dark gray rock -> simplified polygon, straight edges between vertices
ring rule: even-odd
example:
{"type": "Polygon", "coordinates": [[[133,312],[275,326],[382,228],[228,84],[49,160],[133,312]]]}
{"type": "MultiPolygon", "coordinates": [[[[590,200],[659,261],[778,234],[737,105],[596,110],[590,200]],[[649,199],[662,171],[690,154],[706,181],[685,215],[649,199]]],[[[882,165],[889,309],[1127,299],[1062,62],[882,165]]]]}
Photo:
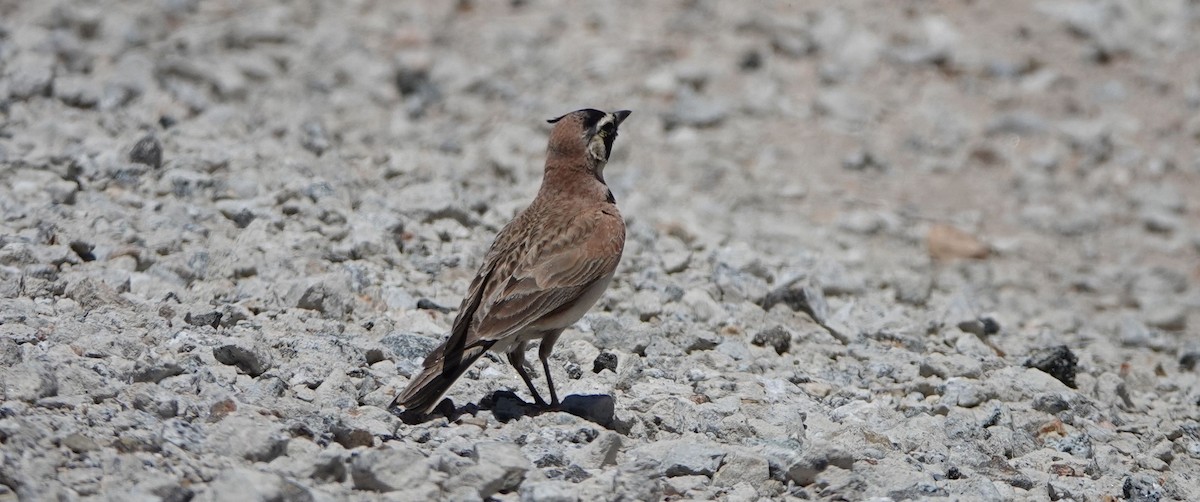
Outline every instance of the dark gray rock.
{"type": "Polygon", "coordinates": [[[599,373],[604,370],[608,370],[615,373],[618,365],[618,358],[616,354],[609,352],[601,352],[593,362],[592,373],[599,373]]]}
{"type": "Polygon", "coordinates": [[[394,71],[394,80],[396,88],[404,99],[406,109],[411,117],[418,118],[424,115],[427,109],[441,100],[441,90],[430,74],[429,62],[424,58],[415,57],[413,58],[398,58],[396,67],[394,71]]]}
{"type": "Polygon", "coordinates": [[[563,411],[595,423],[605,426],[611,425],[615,418],[615,401],[611,395],[578,395],[574,394],[565,397],[562,401],[561,406],[563,411]]]}
{"type": "Polygon", "coordinates": [[[353,306],[349,284],[341,280],[331,279],[313,283],[303,289],[296,302],[295,306],[299,308],[318,311],[330,318],[339,318],[353,310],[353,306]]]}
{"type": "Polygon", "coordinates": [[[1070,387],[1075,389],[1075,380],[1077,357],[1066,345],[1042,350],[1030,357],[1025,361],[1025,366],[1038,369],[1052,376],[1070,387]]]}
{"type": "Polygon", "coordinates": [[[758,303],[765,310],[769,310],[774,306],[781,303],[796,311],[801,311],[806,313],[821,325],[828,320],[828,307],[822,290],[811,281],[802,277],[786,282],[763,297],[758,303]]]}
{"type": "Polygon", "coordinates": [[[153,135],[147,135],[139,140],[131,149],[128,156],[130,162],[149,166],[156,169],[161,168],[163,161],[163,151],[162,146],[158,139],[153,135]]]}
{"type": "Polygon", "coordinates": [[[753,344],[759,346],[769,346],[775,350],[777,354],[781,355],[789,350],[791,342],[791,332],[779,324],[769,329],[755,334],[752,340],[753,344]]]}
{"type": "Polygon", "coordinates": [[[1181,351],[1179,358],[1179,365],[1182,370],[1191,371],[1195,371],[1199,362],[1200,364],[1200,346],[1191,346],[1181,351]]]}
{"type": "MultiPolygon", "coordinates": [[[[879,158],[869,150],[865,149],[859,149],[843,158],[842,163],[842,168],[853,171],[864,171],[869,170],[886,171],[888,167],[885,161],[879,158]]],[[[860,231],[859,233],[869,234],[874,232],[868,232],[860,231]]]]}
{"type": "Polygon", "coordinates": [[[236,201],[225,203],[227,201],[220,201],[224,203],[217,206],[224,217],[235,224],[239,228],[243,229],[248,227],[257,217],[254,211],[242,202],[236,201]]]}
{"type": "Polygon", "coordinates": [[[1126,478],[1122,486],[1122,494],[1125,499],[1131,502],[1158,502],[1164,498],[1164,491],[1162,486],[1152,475],[1144,473],[1139,473],[1126,478]]]}
{"type": "Polygon", "coordinates": [[[999,332],[1001,327],[998,322],[992,317],[988,315],[984,315],[977,318],[959,321],[956,325],[962,331],[982,337],[993,335],[999,332]]]}
{"type": "Polygon", "coordinates": [[[146,382],[157,383],[166,378],[182,374],[184,370],[178,363],[172,360],[158,359],[139,359],[135,364],[132,375],[132,382],[146,382]]]}
{"type": "Polygon", "coordinates": [[[1040,394],[1033,399],[1032,408],[1050,414],[1057,414],[1071,408],[1070,402],[1061,395],[1057,394],[1040,394]]]}
{"type": "Polygon", "coordinates": [[[191,311],[185,314],[184,321],[189,324],[195,326],[210,326],[216,329],[219,325],[222,317],[222,313],[217,311],[210,312],[192,315],[191,311]]]}
{"type": "Polygon", "coordinates": [[[213,354],[216,359],[223,364],[237,366],[240,370],[253,377],[257,377],[272,368],[273,362],[269,352],[244,343],[232,343],[213,348],[213,354]]]}

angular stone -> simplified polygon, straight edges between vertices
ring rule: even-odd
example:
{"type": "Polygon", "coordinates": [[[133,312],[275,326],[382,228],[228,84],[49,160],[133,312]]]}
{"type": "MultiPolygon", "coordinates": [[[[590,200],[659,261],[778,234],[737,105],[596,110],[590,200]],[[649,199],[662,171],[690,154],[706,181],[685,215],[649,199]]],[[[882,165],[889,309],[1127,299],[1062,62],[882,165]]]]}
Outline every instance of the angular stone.
{"type": "Polygon", "coordinates": [[[502,491],[512,491],[518,488],[524,479],[525,474],[534,467],[523,454],[518,446],[512,443],[498,442],[478,443],[472,451],[472,457],[477,463],[473,466],[469,467],[448,481],[448,486],[464,486],[476,489],[480,497],[487,498],[502,491]]]}
{"type": "Polygon", "coordinates": [[[273,422],[264,416],[248,415],[244,412],[229,415],[216,424],[210,426],[205,441],[206,449],[215,454],[226,455],[258,462],[268,462],[285,453],[289,439],[281,424],[273,422]]]}
{"type": "Polygon", "coordinates": [[[758,303],[765,310],[770,310],[774,305],[782,303],[795,311],[801,311],[807,313],[817,324],[823,324],[827,321],[829,316],[828,307],[822,289],[812,281],[801,278],[786,282],[763,297],[758,303]]]}
{"type": "Polygon", "coordinates": [[[1072,388],[1076,388],[1075,381],[1077,358],[1068,346],[1064,345],[1043,350],[1027,359],[1024,366],[1038,369],[1052,376],[1072,388]]]}
{"type": "Polygon", "coordinates": [[[21,363],[14,366],[0,369],[0,397],[6,400],[33,402],[39,399],[58,395],[58,382],[54,373],[41,363],[21,363]]]}
{"type": "Polygon", "coordinates": [[[213,348],[213,357],[222,363],[237,367],[248,375],[256,377],[271,369],[272,362],[270,353],[241,343],[232,343],[213,348]]]}
{"type": "Polygon", "coordinates": [[[420,484],[429,478],[429,466],[424,455],[417,450],[407,446],[399,447],[386,446],[382,448],[366,450],[354,456],[350,466],[350,473],[355,489],[389,492],[407,489],[420,484]]]}
{"type": "Polygon", "coordinates": [[[668,450],[662,461],[661,467],[666,477],[697,475],[711,476],[717,471],[725,457],[726,453],[722,448],[712,444],[694,443],[689,442],[677,444],[668,450]]]}
{"type": "Polygon", "coordinates": [[[72,433],[60,440],[59,444],[67,448],[76,453],[83,453],[99,449],[100,447],[96,441],[89,437],[79,433],[72,433]]]}
{"type": "Polygon", "coordinates": [[[281,500],[302,500],[302,497],[287,497],[284,492],[295,490],[295,486],[288,483],[279,475],[244,467],[234,467],[223,471],[209,483],[206,490],[197,494],[195,500],[205,502],[216,502],[230,500],[236,500],[262,502],[281,500]]]}
{"type": "Polygon", "coordinates": [[[774,349],[780,356],[789,350],[791,342],[791,332],[779,324],[769,329],[761,331],[754,336],[752,340],[753,344],[759,346],[768,346],[774,349]]]}
{"type": "Polygon", "coordinates": [[[157,169],[162,166],[163,156],[162,145],[154,135],[147,135],[138,141],[129,152],[129,161],[134,163],[146,165],[157,169]]]}
{"type": "Polygon", "coordinates": [[[581,500],[578,490],[577,484],[566,481],[552,480],[533,483],[524,483],[519,490],[520,502],[576,502],[581,500]]]}
{"type": "Polygon", "coordinates": [[[90,311],[105,305],[122,306],[127,306],[131,304],[114,289],[101,281],[90,278],[84,278],[67,288],[66,293],[68,297],[78,302],[82,309],[90,311]]]}
{"type": "Polygon", "coordinates": [[[731,451],[725,456],[719,470],[714,474],[712,479],[714,485],[731,487],[743,482],[748,483],[752,486],[762,486],[769,480],[770,474],[769,462],[762,456],[750,451],[740,449],[731,451]]]}
{"type": "Polygon", "coordinates": [[[623,442],[621,435],[611,431],[604,431],[592,441],[582,448],[570,451],[570,455],[575,463],[587,469],[597,469],[616,464],[618,455],[623,442]]]}
{"type": "Polygon", "coordinates": [[[411,333],[393,332],[383,337],[379,343],[390,352],[391,356],[396,363],[398,371],[404,375],[412,375],[418,372],[424,359],[441,342],[433,338],[411,333]]]}

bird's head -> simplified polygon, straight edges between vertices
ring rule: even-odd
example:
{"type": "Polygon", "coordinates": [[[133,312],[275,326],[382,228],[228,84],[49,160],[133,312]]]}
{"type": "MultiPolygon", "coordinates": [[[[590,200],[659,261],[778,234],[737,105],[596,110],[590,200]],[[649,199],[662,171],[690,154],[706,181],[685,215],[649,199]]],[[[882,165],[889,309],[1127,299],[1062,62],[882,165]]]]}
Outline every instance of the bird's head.
{"type": "Polygon", "coordinates": [[[614,141],[618,134],[618,127],[632,112],[624,110],[609,113],[593,109],[581,109],[547,121],[555,125],[550,136],[548,151],[548,166],[553,162],[585,160],[586,166],[599,180],[603,181],[603,170],[611,154],[614,141]]]}

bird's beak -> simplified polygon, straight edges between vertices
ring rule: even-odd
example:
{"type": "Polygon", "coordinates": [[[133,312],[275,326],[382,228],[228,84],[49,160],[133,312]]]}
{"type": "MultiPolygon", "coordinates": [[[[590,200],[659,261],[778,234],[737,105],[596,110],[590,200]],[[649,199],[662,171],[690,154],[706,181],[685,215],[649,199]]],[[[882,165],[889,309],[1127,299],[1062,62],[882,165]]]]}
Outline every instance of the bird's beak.
{"type": "Polygon", "coordinates": [[[615,116],[616,124],[619,126],[632,112],[629,110],[621,110],[613,113],[614,118],[615,116]]]}

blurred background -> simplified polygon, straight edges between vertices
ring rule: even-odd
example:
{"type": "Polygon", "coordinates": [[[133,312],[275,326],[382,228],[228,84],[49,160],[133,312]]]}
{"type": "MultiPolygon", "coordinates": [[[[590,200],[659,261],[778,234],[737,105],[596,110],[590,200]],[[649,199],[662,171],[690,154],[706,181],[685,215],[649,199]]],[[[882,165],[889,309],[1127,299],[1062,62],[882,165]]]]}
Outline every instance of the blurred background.
{"type": "MultiPolygon", "coordinates": [[[[989,255],[1034,289],[1057,295],[1078,289],[1110,291],[1090,307],[1119,308],[1142,266],[1184,285],[1200,277],[1200,208],[1200,68],[1196,66],[1198,7],[1190,1],[1083,1],[674,2],[253,2],[165,0],[154,2],[1,2],[0,158],[10,179],[25,167],[30,189],[59,184],[47,197],[74,198],[72,187],[108,189],[117,198],[140,185],[146,168],[127,155],[140,138],[152,138],[162,151],[157,193],[202,190],[226,214],[248,218],[299,193],[327,190],[357,212],[347,233],[374,241],[418,217],[459,238],[479,221],[495,229],[531,198],[539,180],[549,118],[582,107],[635,110],[622,132],[608,178],[630,222],[702,248],[736,242],[775,257],[829,255],[852,267],[871,261],[883,273],[909,269],[928,274],[935,252],[976,259],[989,255]]],[[[1177,302],[1152,314],[1154,323],[1181,328],[1193,313],[1177,302]]],[[[331,244],[314,242],[296,249],[320,258],[331,244]]]]}
{"type": "Polygon", "coordinates": [[[1114,259],[1137,248],[1136,260],[1195,259],[1197,175],[1200,95],[1195,5],[1186,1],[1043,1],[757,2],[745,5],[703,1],[586,3],[513,2],[284,2],[163,0],[156,2],[4,2],[0,39],[5,119],[2,157],[8,166],[56,164],[79,154],[103,163],[107,152],[126,149],[149,131],[166,144],[168,167],[215,155],[221,171],[262,173],[262,189],[320,172],[336,183],[385,181],[394,192],[432,180],[457,179],[457,190],[496,202],[527,199],[538,182],[547,118],[581,107],[629,108],[638,112],[623,134],[611,178],[631,218],[773,246],[833,238],[837,225],[867,235],[896,233],[924,221],[953,221],[1030,257],[1093,256],[1114,259]]]}

